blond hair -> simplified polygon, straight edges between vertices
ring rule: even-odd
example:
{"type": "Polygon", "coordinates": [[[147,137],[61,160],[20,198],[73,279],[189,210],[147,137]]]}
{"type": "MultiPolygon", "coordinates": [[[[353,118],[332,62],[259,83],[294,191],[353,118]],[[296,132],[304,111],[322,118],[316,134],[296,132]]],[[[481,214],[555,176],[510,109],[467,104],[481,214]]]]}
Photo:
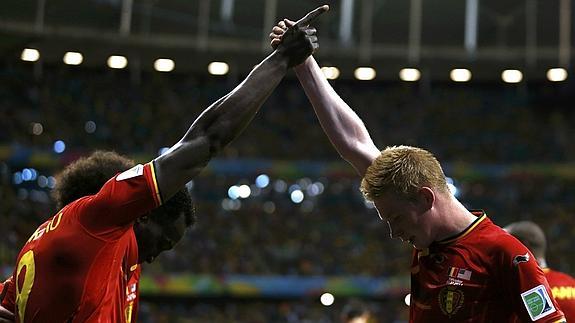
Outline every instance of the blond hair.
{"type": "Polygon", "coordinates": [[[427,186],[444,193],[449,193],[449,189],[441,165],[432,153],[420,148],[402,145],[388,147],[381,151],[380,155],[376,158],[368,168],[361,183],[361,190],[367,200],[371,201],[386,191],[391,191],[407,199],[411,199],[420,187],[427,186]]]}

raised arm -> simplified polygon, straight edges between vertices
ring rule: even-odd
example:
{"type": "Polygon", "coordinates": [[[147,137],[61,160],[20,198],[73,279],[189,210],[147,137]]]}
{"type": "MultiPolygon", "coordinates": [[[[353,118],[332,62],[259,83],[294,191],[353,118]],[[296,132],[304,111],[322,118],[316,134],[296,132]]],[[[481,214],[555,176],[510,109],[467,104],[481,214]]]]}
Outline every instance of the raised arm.
{"type": "Polygon", "coordinates": [[[210,159],[240,134],[253,118],[261,106],[282,79],[289,68],[301,63],[318,47],[314,29],[308,27],[309,23],[322,13],[328,10],[329,6],[321,6],[308,14],[288,30],[276,50],[255,67],[245,80],[228,94],[218,100],[201,113],[199,117],[194,121],[182,139],[167,152],[155,160],[157,181],[163,199],[167,200],[203,169],[210,159]]]}
{"type": "MultiPolygon", "coordinates": [[[[343,101],[326,79],[314,58],[311,56],[302,64],[294,68],[302,86],[312,105],[324,131],[333,145],[341,156],[353,166],[359,175],[363,177],[367,169],[379,154],[379,150],[374,144],[364,124],[357,114],[343,101]]],[[[285,18],[276,25],[270,34],[272,48],[276,47],[285,36],[286,31],[295,23],[285,18]]]]}
{"type": "Polygon", "coordinates": [[[344,102],[329,83],[313,57],[310,56],[304,63],[294,68],[301,84],[313,107],[323,129],[329,139],[340,155],[354,167],[359,175],[363,177],[367,169],[375,158],[379,155],[380,151],[374,144],[364,124],[357,114],[344,102]]]}

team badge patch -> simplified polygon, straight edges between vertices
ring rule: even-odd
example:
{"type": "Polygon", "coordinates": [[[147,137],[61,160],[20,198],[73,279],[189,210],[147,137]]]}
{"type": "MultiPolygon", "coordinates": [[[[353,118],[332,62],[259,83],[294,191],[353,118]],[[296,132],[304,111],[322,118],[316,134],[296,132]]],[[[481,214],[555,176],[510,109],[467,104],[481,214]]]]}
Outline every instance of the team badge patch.
{"type": "Polygon", "coordinates": [[[532,321],[535,321],[539,319],[555,312],[556,310],[547,292],[547,291],[543,285],[540,285],[527,291],[522,293],[521,297],[526,308],[529,314],[532,321]]]}
{"type": "Polygon", "coordinates": [[[458,289],[454,286],[447,286],[442,289],[439,293],[438,299],[440,308],[442,312],[450,318],[457,313],[457,312],[462,306],[464,302],[464,295],[462,291],[458,289]]]}
{"type": "Polygon", "coordinates": [[[143,174],[144,166],[140,164],[138,164],[130,169],[123,172],[116,177],[116,181],[120,181],[132,178],[139,176],[143,174]]]}

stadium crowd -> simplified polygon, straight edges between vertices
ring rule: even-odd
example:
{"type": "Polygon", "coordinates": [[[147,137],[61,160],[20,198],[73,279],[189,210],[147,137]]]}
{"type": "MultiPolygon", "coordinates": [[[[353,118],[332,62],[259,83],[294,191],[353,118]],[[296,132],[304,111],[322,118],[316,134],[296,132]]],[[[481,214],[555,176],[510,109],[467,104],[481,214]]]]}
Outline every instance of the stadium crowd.
{"type": "MultiPolygon", "coordinates": [[[[567,109],[567,86],[531,85],[531,89],[490,84],[455,86],[449,84],[411,85],[395,83],[363,83],[335,81],[336,89],[356,110],[367,124],[378,145],[411,144],[428,148],[447,164],[446,174],[454,178],[460,199],[467,207],[484,209],[494,222],[502,226],[513,221],[527,219],[539,223],[547,234],[549,242],[548,263],[555,268],[568,273],[575,273],[575,259],[570,251],[575,242],[575,169],[553,167],[555,163],[572,163],[575,159],[574,134],[575,114],[567,109]],[[532,169],[524,165],[537,164],[532,169]]],[[[6,159],[0,161],[0,261],[3,277],[9,276],[19,248],[37,226],[56,211],[47,189],[14,182],[13,173],[24,167],[9,156],[9,146],[51,151],[54,140],[65,140],[68,159],[95,149],[112,149],[131,156],[154,156],[165,145],[176,141],[194,116],[215,99],[227,92],[236,81],[204,76],[144,74],[142,80],[135,82],[125,72],[46,67],[41,80],[35,79],[25,66],[16,65],[0,70],[0,151],[6,159]]],[[[346,174],[317,177],[326,186],[323,194],[306,198],[301,204],[292,203],[287,192],[275,190],[271,184],[257,195],[241,200],[241,207],[231,210],[222,206],[229,201],[228,188],[237,183],[251,183],[255,174],[223,175],[205,174],[194,181],[192,191],[197,203],[198,222],[173,251],[166,252],[144,270],[148,274],[170,273],[325,276],[364,275],[378,277],[406,276],[409,265],[409,245],[387,238],[388,230],[373,208],[364,202],[358,189],[359,183],[346,174]]],[[[338,158],[323,133],[303,92],[295,80],[289,79],[273,94],[250,127],[223,155],[223,159],[263,158],[271,160],[314,160],[327,162],[338,158]]],[[[309,304],[297,303],[234,305],[198,304],[190,307],[146,301],[141,308],[142,322],[169,322],[236,321],[265,322],[275,315],[277,322],[331,322],[337,319],[334,312],[327,314],[309,304]]],[[[53,175],[61,165],[47,164],[42,172],[53,175]]],[[[272,174],[271,183],[281,178],[294,182],[293,175],[272,174]]]]}

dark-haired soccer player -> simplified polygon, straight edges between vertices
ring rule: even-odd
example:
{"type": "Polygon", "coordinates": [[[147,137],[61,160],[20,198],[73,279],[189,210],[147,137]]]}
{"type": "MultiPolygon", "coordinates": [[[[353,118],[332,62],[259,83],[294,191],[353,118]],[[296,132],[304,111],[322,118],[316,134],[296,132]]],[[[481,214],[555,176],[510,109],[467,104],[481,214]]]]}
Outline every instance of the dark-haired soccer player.
{"type": "MultiPolygon", "coordinates": [[[[143,259],[151,260],[164,248],[171,248],[186,225],[183,217],[166,221],[173,224],[171,235],[152,224],[145,216],[159,211],[155,209],[178,194],[185,184],[201,171],[210,159],[237,136],[246,127],[265,100],[281,80],[288,69],[300,63],[318,47],[314,29],[308,27],[309,23],[328,8],[323,6],[310,13],[288,31],[276,50],[260,63],[239,86],[207,108],[193,123],[183,138],[166,153],[145,165],[137,165],[109,179],[96,194],[80,198],[66,205],[54,216],[39,227],[20,251],[13,276],[14,280],[14,308],[17,322],[125,322],[129,320],[125,311],[129,307],[126,296],[126,288],[139,261],[143,259]],[[138,230],[146,235],[167,237],[161,247],[156,243],[142,245],[135,235],[138,230]],[[137,218],[142,219],[135,225],[137,218]]],[[[163,210],[164,217],[173,212],[163,210]]]]}
{"type": "MultiPolygon", "coordinates": [[[[381,219],[387,221],[392,236],[409,242],[415,247],[411,269],[411,289],[410,322],[530,322],[564,322],[564,317],[552,295],[548,284],[536,261],[525,256],[529,253],[526,247],[489,220],[483,211],[473,212],[468,210],[450,193],[441,165],[431,153],[421,148],[402,146],[389,147],[381,151],[375,146],[362,120],[337,94],[328,82],[314,59],[310,57],[301,65],[296,67],[295,71],[307,95],[326,134],[341,156],[351,164],[362,178],[361,189],[367,199],[373,201],[381,219]]],[[[286,29],[294,23],[284,19],[270,33],[272,47],[280,42],[286,29]]]]}
{"type": "Polygon", "coordinates": [[[511,223],[503,228],[508,232],[514,236],[524,244],[533,254],[536,260],[542,268],[546,278],[551,288],[554,298],[556,299],[568,322],[575,322],[575,278],[567,274],[549,268],[546,259],[546,249],[547,243],[545,234],[539,225],[530,221],[520,221],[511,223]]]}
{"type": "MultiPolygon", "coordinates": [[[[117,299],[125,299],[122,312],[126,322],[134,322],[137,315],[137,294],[139,278],[141,269],[139,265],[145,261],[150,262],[161,252],[169,249],[180,240],[186,229],[194,223],[194,215],[190,196],[186,189],[182,189],[162,205],[136,220],[130,228],[126,228],[127,233],[123,233],[123,228],[117,232],[128,237],[127,247],[121,265],[127,281],[119,280],[120,285],[117,289],[117,299]]],[[[135,165],[133,161],[114,152],[97,151],[87,157],[81,158],[66,167],[62,172],[57,175],[57,184],[53,192],[53,196],[59,209],[81,198],[96,195],[108,180],[119,173],[135,165]]],[[[19,293],[10,277],[6,282],[7,287],[5,299],[3,303],[6,308],[14,308],[19,293]]],[[[66,244],[66,239],[71,236],[78,240],[68,241],[71,247],[80,241],[83,232],[74,232],[78,228],[71,225],[58,230],[58,235],[66,244]]],[[[90,248],[84,244],[84,248],[76,248],[77,252],[90,261],[91,252],[86,251],[90,248]]],[[[57,271],[46,277],[42,277],[43,272],[35,273],[35,279],[39,282],[57,275],[57,271]]],[[[40,248],[35,252],[50,256],[50,249],[43,250],[40,248]]],[[[57,288],[58,279],[54,279],[55,285],[42,284],[48,288],[57,288]]],[[[109,270],[107,267],[94,265],[99,270],[105,272],[109,270]]],[[[85,228],[88,233],[95,233],[88,223],[85,228]]],[[[53,297],[55,293],[43,291],[46,297],[53,297]]],[[[119,239],[111,238],[107,247],[113,245],[114,241],[119,239]]],[[[44,226],[40,226],[32,237],[42,230],[44,226]]],[[[53,247],[48,241],[42,246],[53,247]]],[[[55,307],[53,313],[57,313],[61,308],[55,307]]]]}

